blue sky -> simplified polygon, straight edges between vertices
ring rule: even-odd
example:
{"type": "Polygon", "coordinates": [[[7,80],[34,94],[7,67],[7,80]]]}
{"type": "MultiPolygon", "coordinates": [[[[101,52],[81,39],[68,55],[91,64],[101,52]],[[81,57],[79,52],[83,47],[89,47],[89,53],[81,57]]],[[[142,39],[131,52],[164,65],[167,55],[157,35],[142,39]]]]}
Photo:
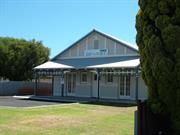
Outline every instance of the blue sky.
{"type": "Polygon", "coordinates": [[[27,40],[35,39],[38,40],[43,41],[43,44],[51,49],[51,58],[66,48],[80,38],[95,28],[96,29],[109,34],[133,44],[135,44],[136,29],[135,28],[135,17],[138,11],[138,0],[0,0],[0,36],[6,37],[4,36],[19,38],[23,38],[27,40]]]}

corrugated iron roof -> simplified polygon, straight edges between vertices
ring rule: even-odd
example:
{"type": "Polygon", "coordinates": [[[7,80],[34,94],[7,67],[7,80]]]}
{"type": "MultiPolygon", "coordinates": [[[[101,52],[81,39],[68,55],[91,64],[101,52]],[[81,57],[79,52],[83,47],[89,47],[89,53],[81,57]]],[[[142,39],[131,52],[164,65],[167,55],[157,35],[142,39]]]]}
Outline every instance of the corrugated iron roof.
{"type": "Polygon", "coordinates": [[[117,57],[107,57],[89,58],[85,58],[67,59],[60,59],[52,61],[49,61],[39,66],[35,67],[35,69],[84,69],[101,68],[113,68],[132,67],[136,67],[140,64],[139,60],[139,56],[119,56],[117,57]]]}
{"type": "Polygon", "coordinates": [[[50,61],[47,62],[42,64],[34,68],[35,69],[66,69],[73,68],[73,67],[59,63],[54,62],[50,61]]]}

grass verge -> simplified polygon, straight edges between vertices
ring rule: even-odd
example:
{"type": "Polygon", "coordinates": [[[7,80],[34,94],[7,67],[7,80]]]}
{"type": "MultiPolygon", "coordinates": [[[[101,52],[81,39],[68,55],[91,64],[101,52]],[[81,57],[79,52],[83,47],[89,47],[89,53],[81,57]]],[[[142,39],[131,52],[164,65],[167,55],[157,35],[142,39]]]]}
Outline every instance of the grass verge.
{"type": "Polygon", "coordinates": [[[114,106],[90,104],[71,104],[73,105],[54,106],[35,108],[21,109],[23,108],[0,108],[0,134],[3,135],[34,135],[75,135],[97,135],[95,134],[102,135],[133,135],[134,129],[134,112],[136,109],[136,107],[130,106],[114,106]]]}

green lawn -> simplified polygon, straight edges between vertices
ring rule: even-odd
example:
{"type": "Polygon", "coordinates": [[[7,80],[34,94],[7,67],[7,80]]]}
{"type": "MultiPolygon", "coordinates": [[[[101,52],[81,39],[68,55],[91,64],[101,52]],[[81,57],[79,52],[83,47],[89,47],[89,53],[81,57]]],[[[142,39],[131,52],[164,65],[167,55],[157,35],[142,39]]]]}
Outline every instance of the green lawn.
{"type": "Polygon", "coordinates": [[[63,105],[47,107],[33,108],[24,109],[20,108],[0,108],[0,134],[3,135],[133,135],[134,129],[134,112],[136,109],[136,107],[118,107],[98,105],[84,104],[72,104],[70,105],[63,105]]]}

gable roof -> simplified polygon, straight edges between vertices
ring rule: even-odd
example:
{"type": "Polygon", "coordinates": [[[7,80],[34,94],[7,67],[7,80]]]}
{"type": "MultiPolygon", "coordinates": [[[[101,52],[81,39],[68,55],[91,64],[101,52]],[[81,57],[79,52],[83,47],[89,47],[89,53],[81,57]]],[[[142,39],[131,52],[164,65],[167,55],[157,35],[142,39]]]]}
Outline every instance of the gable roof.
{"type": "Polygon", "coordinates": [[[119,39],[115,37],[100,31],[95,29],[94,29],[87,34],[75,42],[64,50],[50,60],[54,60],[66,51],[68,50],[77,44],[90,35],[95,32],[96,33],[97,33],[105,37],[110,39],[123,45],[137,52],[138,52],[138,47],[135,45],[129,43],[125,41],[119,39]]]}

